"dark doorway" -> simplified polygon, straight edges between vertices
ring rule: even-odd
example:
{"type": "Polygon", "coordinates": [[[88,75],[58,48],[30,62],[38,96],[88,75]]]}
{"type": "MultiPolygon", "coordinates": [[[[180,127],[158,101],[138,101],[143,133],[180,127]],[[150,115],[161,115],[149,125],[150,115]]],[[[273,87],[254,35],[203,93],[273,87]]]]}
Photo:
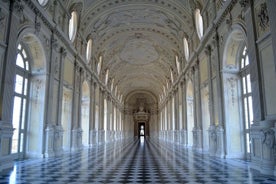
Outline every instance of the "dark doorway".
{"type": "Polygon", "coordinates": [[[143,136],[144,138],[145,134],[145,123],[138,123],[138,135],[139,137],[143,136]]]}

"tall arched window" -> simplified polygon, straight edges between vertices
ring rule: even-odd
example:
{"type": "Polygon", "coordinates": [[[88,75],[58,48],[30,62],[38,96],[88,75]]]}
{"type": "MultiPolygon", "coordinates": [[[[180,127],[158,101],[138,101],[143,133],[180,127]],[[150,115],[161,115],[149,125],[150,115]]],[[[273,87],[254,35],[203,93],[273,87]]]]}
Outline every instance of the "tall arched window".
{"type": "Polygon", "coordinates": [[[203,36],[203,19],[201,13],[199,9],[196,9],[195,12],[195,19],[197,34],[200,40],[203,36]]]}
{"type": "Polygon", "coordinates": [[[77,13],[76,11],[72,11],[71,13],[71,17],[69,21],[69,39],[73,42],[76,36],[77,31],[77,27],[78,23],[77,20],[78,18],[77,13]]]}
{"type": "Polygon", "coordinates": [[[24,152],[25,146],[24,147],[25,142],[26,126],[28,112],[27,109],[29,97],[29,79],[31,74],[30,72],[30,68],[29,59],[27,54],[26,51],[21,44],[19,44],[17,49],[18,55],[17,53],[16,64],[16,72],[15,77],[13,105],[13,117],[12,121],[14,130],[14,133],[12,139],[12,144],[11,153],[17,153],[19,154],[24,152]]]}
{"type": "Polygon", "coordinates": [[[241,94],[243,106],[244,126],[245,131],[246,147],[246,152],[249,153],[250,153],[250,144],[249,131],[250,127],[253,122],[253,114],[252,97],[252,93],[250,76],[249,61],[247,50],[247,49],[248,48],[244,47],[241,57],[240,64],[240,74],[242,82],[242,96],[241,94]]]}

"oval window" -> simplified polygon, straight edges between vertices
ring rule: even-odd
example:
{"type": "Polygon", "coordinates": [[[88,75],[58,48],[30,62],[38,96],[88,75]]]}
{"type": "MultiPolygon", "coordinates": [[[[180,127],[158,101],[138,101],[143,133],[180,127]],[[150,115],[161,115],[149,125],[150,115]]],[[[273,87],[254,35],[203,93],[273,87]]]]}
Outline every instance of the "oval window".
{"type": "Polygon", "coordinates": [[[92,51],[92,39],[89,39],[88,44],[87,42],[86,55],[86,59],[88,63],[91,57],[92,51]]]}
{"type": "Polygon", "coordinates": [[[78,12],[74,11],[71,13],[71,17],[69,21],[69,39],[73,42],[76,36],[77,28],[77,13],[78,12]]]}
{"type": "Polygon", "coordinates": [[[195,18],[196,28],[199,39],[201,39],[203,36],[203,21],[202,16],[199,9],[196,9],[195,12],[195,18]]]}
{"type": "Polygon", "coordinates": [[[38,0],[38,1],[41,6],[45,6],[48,2],[48,0],[38,0]]]}
{"type": "Polygon", "coordinates": [[[184,37],[183,41],[184,47],[184,53],[186,61],[190,60],[189,59],[189,47],[187,39],[184,37]]]}

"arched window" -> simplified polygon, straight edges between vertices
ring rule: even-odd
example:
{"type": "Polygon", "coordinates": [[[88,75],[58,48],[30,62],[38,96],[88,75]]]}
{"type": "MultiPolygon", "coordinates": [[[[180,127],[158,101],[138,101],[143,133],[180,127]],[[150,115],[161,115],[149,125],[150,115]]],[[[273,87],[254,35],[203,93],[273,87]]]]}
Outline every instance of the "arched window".
{"type": "Polygon", "coordinates": [[[241,94],[243,107],[244,125],[245,133],[246,145],[246,149],[247,153],[250,153],[250,144],[249,131],[250,127],[253,122],[253,115],[252,96],[251,82],[250,78],[249,61],[247,50],[247,49],[248,48],[244,47],[241,57],[240,62],[240,72],[242,88],[242,96],[241,94]]]}
{"type": "Polygon", "coordinates": [[[12,121],[14,130],[14,133],[12,139],[12,144],[11,153],[17,153],[19,154],[24,152],[24,150],[26,127],[27,118],[28,112],[27,114],[28,109],[27,109],[29,97],[29,88],[30,68],[29,59],[27,54],[26,51],[20,43],[17,48],[17,52],[18,52],[16,60],[16,72],[15,77],[13,105],[13,117],[12,121]]]}
{"type": "Polygon", "coordinates": [[[77,24],[78,26],[77,17],[77,13],[76,11],[72,11],[71,13],[71,17],[69,21],[69,39],[73,42],[76,36],[77,30],[77,24]]]}
{"type": "Polygon", "coordinates": [[[41,6],[45,6],[48,2],[48,0],[38,0],[38,1],[41,6]]]}
{"type": "Polygon", "coordinates": [[[201,39],[203,36],[203,19],[201,13],[199,9],[196,9],[195,12],[195,18],[196,28],[199,39],[201,39]]]}
{"type": "Polygon", "coordinates": [[[88,63],[91,57],[92,51],[92,43],[93,45],[92,39],[89,39],[87,44],[86,51],[86,60],[88,63]]]}
{"type": "Polygon", "coordinates": [[[183,41],[184,47],[184,53],[186,61],[190,60],[189,59],[189,47],[187,39],[184,37],[183,41]]]}

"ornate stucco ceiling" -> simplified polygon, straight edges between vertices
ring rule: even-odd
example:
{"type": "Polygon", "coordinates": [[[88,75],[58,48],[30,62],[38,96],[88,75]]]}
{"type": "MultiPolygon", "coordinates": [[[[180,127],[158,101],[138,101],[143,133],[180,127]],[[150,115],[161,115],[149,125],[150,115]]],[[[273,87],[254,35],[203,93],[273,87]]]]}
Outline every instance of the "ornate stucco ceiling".
{"type": "Polygon", "coordinates": [[[101,55],[103,56],[102,79],[105,71],[109,68],[109,81],[114,80],[114,86],[116,85],[124,97],[135,90],[152,92],[157,98],[162,93],[163,89],[171,75],[170,72],[172,68],[174,75],[178,75],[175,60],[175,55],[182,55],[183,51],[183,35],[188,36],[192,34],[194,30],[192,14],[189,1],[187,0],[84,0],[81,18],[80,33],[85,37],[93,37],[93,53],[96,59],[101,55]]]}

